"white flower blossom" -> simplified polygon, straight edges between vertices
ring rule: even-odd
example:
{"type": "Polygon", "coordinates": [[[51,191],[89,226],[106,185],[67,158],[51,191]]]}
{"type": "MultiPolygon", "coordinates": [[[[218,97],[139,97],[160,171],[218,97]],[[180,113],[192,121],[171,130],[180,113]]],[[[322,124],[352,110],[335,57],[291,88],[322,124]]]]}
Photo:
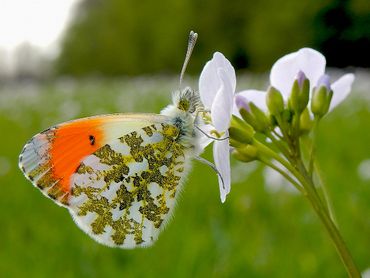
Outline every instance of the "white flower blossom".
{"type": "MultiPolygon", "coordinates": [[[[216,52],[211,60],[207,62],[202,71],[199,81],[199,91],[201,100],[206,110],[210,111],[211,125],[203,127],[207,132],[215,130],[224,137],[228,137],[228,130],[232,114],[240,116],[236,103],[239,101],[240,104],[252,102],[263,111],[267,112],[266,97],[266,92],[257,90],[245,90],[235,94],[236,82],[235,70],[229,61],[220,52],[216,52]]],[[[271,70],[270,77],[270,84],[281,92],[285,101],[288,99],[293,83],[299,74],[309,79],[311,86],[311,93],[315,86],[321,85],[322,81],[329,82],[327,75],[325,75],[325,69],[326,61],[324,56],[317,51],[309,48],[303,48],[298,51],[284,56],[275,62],[271,70]]],[[[220,141],[215,139],[213,147],[213,154],[216,167],[223,179],[219,178],[221,201],[224,202],[228,193],[230,192],[231,174],[230,175],[229,139],[220,141]]],[[[345,99],[349,94],[354,78],[354,74],[346,74],[332,84],[328,83],[327,86],[333,90],[333,95],[329,109],[330,111],[345,99]]],[[[209,144],[208,140],[204,145],[209,144]]]]}
{"type": "MultiPolygon", "coordinates": [[[[270,84],[281,92],[285,101],[288,99],[293,84],[299,73],[302,73],[310,80],[311,94],[314,87],[318,85],[323,76],[328,76],[325,74],[326,58],[319,52],[310,48],[303,48],[295,52],[288,54],[278,59],[272,67],[270,74],[270,84]]],[[[354,78],[354,74],[345,74],[340,78],[329,86],[333,91],[333,95],[330,106],[329,111],[331,111],[345,99],[349,95],[354,78]]],[[[267,107],[265,101],[266,92],[255,90],[247,90],[239,93],[264,111],[267,111],[267,107]]]]}
{"type": "MultiPolygon", "coordinates": [[[[278,89],[286,100],[288,98],[293,83],[296,78],[299,71],[303,72],[305,76],[309,79],[312,93],[313,87],[317,86],[320,81],[325,74],[326,58],[319,52],[310,48],[303,48],[295,52],[284,56],[276,61],[271,70],[270,77],[271,85],[278,89]]],[[[349,95],[354,78],[354,74],[346,74],[330,85],[330,86],[333,91],[333,95],[330,106],[329,111],[333,110],[338,105],[349,95]]]]}
{"type": "MultiPolygon", "coordinates": [[[[201,100],[206,110],[210,110],[212,129],[216,130],[218,134],[223,134],[223,138],[228,137],[228,130],[232,114],[234,102],[234,96],[236,84],[236,80],[235,71],[230,62],[225,58],[223,54],[216,52],[211,60],[207,62],[200,76],[199,83],[199,91],[201,100]]],[[[230,191],[231,184],[230,163],[230,150],[228,138],[223,140],[215,140],[213,144],[213,153],[215,165],[222,177],[222,180],[219,176],[220,197],[222,202],[225,202],[226,196],[230,191]]]]}

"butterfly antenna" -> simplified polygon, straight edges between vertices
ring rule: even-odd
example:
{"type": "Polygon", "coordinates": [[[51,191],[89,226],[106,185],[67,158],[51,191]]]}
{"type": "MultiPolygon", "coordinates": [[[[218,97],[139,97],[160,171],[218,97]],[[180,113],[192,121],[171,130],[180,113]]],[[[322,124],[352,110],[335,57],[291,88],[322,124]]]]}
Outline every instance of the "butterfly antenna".
{"type": "Polygon", "coordinates": [[[216,141],[223,141],[229,139],[229,136],[221,138],[214,137],[209,135],[199,127],[195,125],[193,126],[197,129],[204,135],[208,138],[216,141]]]}
{"type": "Polygon", "coordinates": [[[188,44],[187,50],[185,58],[180,75],[179,86],[181,89],[182,82],[187,66],[188,63],[195,45],[197,40],[198,34],[192,31],[191,31],[189,35],[188,44]]]}
{"type": "Polygon", "coordinates": [[[198,156],[196,156],[195,159],[204,164],[210,167],[216,172],[219,177],[220,177],[223,189],[225,189],[224,179],[223,178],[221,174],[218,170],[214,164],[203,158],[198,156]]]}

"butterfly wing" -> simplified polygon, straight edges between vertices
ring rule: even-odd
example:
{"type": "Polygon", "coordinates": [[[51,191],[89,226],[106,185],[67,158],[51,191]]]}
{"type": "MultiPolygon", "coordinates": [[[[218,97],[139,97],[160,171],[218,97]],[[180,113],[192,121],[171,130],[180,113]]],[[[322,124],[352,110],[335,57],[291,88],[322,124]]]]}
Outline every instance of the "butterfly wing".
{"type": "Polygon", "coordinates": [[[127,133],[154,123],[166,122],[167,118],[163,116],[154,114],[110,114],[80,119],[64,123],[50,128],[34,136],[24,147],[19,158],[19,166],[27,178],[47,196],[53,199],[58,204],[64,206],[68,206],[71,189],[71,185],[70,178],[79,166],[83,158],[91,154],[106,144],[127,133]]]}
{"type": "Polygon", "coordinates": [[[180,129],[168,123],[168,117],[154,114],[114,114],[80,119],[58,125],[36,135],[26,144],[20,156],[19,165],[23,172],[45,195],[51,198],[58,204],[68,208],[78,226],[98,242],[111,246],[118,246],[124,248],[133,248],[137,246],[148,246],[156,240],[161,229],[169,218],[175,204],[175,200],[188,166],[189,153],[184,146],[176,141],[180,129]]]}
{"type": "Polygon", "coordinates": [[[153,124],[127,134],[105,145],[83,160],[71,179],[72,189],[69,209],[78,226],[97,241],[110,246],[117,246],[123,248],[133,248],[139,246],[149,246],[156,240],[160,231],[170,216],[175,204],[175,199],[182,183],[182,179],[188,167],[186,149],[175,140],[179,134],[178,128],[169,124],[153,124]]]}

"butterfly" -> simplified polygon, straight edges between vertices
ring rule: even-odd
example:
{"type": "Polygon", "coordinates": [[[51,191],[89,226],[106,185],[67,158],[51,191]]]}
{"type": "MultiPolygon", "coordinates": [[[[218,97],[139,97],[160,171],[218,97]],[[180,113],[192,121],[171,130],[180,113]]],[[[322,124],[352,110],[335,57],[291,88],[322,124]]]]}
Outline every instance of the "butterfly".
{"type": "MultiPolygon", "coordinates": [[[[188,87],[183,90],[176,91],[173,95],[173,103],[162,110],[160,114],[113,114],[96,116],[69,121],[52,127],[34,136],[24,147],[19,158],[19,167],[27,178],[46,196],[52,199],[55,203],[68,209],[78,227],[98,242],[113,247],[130,248],[150,246],[155,241],[171,215],[186,175],[190,168],[190,161],[202,151],[199,141],[200,136],[196,129],[196,114],[201,104],[198,94],[188,87]]],[[[197,33],[190,33],[189,46],[180,81],[196,39],[197,33]]]]}

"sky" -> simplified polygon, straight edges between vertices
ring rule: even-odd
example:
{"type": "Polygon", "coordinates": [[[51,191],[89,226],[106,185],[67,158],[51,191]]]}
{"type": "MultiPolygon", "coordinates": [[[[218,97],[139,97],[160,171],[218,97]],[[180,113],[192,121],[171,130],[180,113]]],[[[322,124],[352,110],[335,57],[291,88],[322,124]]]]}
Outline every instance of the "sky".
{"type": "Polygon", "coordinates": [[[17,46],[26,43],[38,48],[44,56],[51,57],[55,56],[58,50],[58,42],[69,21],[71,18],[73,7],[78,0],[0,0],[0,49],[2,53],[1,58],[8,61],[0,61],[11,63],[12,57],[17,46]]]}

